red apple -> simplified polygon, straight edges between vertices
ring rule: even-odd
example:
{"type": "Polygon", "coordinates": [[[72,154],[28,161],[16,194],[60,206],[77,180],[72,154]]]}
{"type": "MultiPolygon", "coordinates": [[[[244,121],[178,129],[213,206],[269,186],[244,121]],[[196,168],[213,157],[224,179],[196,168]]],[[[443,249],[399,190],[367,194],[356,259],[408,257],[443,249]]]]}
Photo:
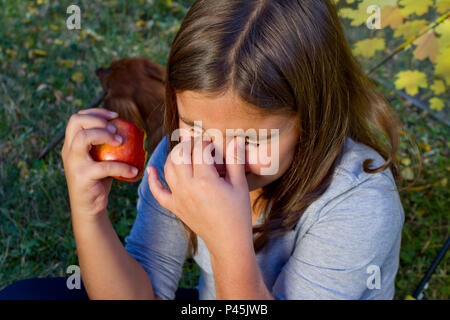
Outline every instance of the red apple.
{"type": "Polygon", "coordinates": [[[113,178],[130,182],[136,181],[142,178],[147,160],[148,155],[145,149],[145,145],[147,137],[145,131],[139,128],[132,122],[117,118],[110,121],[109,122],[117,128],[116,134],[120,135],[123,140],[122,144],[118,146],[112,146],[107,144],[91,146],[90,154],[95,161],[116,161],[126,163],[137,168],[138,172],[136,176],[132,178],[128,178],[120,176],[115,176],[113,178]]]}

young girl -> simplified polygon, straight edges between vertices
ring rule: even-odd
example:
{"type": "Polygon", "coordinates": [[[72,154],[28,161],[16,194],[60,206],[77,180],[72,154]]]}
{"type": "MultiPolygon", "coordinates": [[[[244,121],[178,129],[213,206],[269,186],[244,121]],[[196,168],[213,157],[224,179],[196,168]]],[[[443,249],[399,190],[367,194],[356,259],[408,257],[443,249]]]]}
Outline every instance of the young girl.
{"type": "Polygon", "coordinates": [[[126,164],[111,162],[95,162],[87,155],[91,145],[106,143],[114,145],[114,129],[107,131],[108,120],[113,118],[105,109],[82,110],[69,121],[62,153],[69,192],[73,223],[83,282],[91,299],[174,299],[186,257],[191,254],[201,269],[199,299],[393,299],[394,281],[397,270],[404,214],[396,186],[399,178],[395,158],[401,124],[386,101],[364,74],[347,46],[332,0],[197,0],[187,14],[173,42],[167,66],[165,109],[165,135],[149,159],[146,172],[138,188],[137,217],[124,248],[112,227],[106,209],[112,176],[135,176],[126,164]],[[249,154],[263,147],[272,151],[275,142],[278,154],[276,173],[262,174],[269,165],[259,159],[251,164],[249,154]],[[211,128],[222,134],[223,139],[204,141],[183,134],[181,141],[171,138],[176,129],[191,130],[201,136],[211,128]],[[186,159],[193,159],[200,150],[210,160],[218,154],[225,159],[224,164],[207,162],[176,163],[172,155],[179,153],[186,159]],[[271,136],[229,137],[227,129],[255,130],[266,129],[271,136]],[[226,156],[245,149],[245,163],[230,162],[226,156]],[[201,120],[201,127],[193,122],[201,120]]]}

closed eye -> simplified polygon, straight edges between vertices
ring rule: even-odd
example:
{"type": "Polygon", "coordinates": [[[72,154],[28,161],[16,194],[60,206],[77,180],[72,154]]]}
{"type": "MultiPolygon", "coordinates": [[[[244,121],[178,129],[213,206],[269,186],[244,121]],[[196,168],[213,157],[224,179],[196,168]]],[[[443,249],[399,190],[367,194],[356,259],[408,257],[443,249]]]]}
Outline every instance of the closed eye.
{"type": "MultiPolygon", "coordinates": [[[[259,143],[254,141],[250,141],[248,137],[245,137],[245,143],[246,145],[250,145],[258,147],[261,144],[259,143]]],[[[195,133],[196,130],[201,130],[197,127],[190,126],[190,131],[195,133]]]]}
{"type": "Polygon", "coordinates": [[[259,143],[253,141],[249,141],[248,137],[246,137],[245,140],[245,144],[248,145],[259,146],[259,143]]]}

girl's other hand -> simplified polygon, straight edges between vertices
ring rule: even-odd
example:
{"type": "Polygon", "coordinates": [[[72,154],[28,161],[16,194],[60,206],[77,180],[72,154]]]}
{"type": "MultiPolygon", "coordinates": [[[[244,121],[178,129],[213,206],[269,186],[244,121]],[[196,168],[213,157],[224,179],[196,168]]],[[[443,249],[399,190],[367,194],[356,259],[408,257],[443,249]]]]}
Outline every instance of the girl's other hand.
{"type": "Polygon", "coordinates": [[[106,209],[113,176],[135,177],[137,173],[132,171],[133,167],[125,163],[110,161],[105,161],[97,162],[93,160],[89,152],[93,145],[108,144],[113,146],[117,146],[121,144],[122,140],[120,136],[113,134],[118,131],[115,127],[107,122],[117,117],[117,115],[105,109],[99,108],[80,110],[77,114],[73,114],[68,122],[65,133],[65,140],[61,152],[69,194],[72,217],[75,215],[85,218],[94,218],[106,209]]]}

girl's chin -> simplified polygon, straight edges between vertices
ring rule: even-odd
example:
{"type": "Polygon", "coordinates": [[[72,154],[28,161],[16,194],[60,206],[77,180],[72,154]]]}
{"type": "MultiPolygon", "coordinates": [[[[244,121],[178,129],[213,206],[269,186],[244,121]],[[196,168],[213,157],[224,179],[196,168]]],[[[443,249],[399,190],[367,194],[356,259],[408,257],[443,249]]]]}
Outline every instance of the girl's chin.
{"type": "MultiPolygon", "coordinates": [[[[255,174],[251,172],[248,172],[244,175],[246,175],[247,182],[249,189],[249,191],[252,191],[260,188],[269,183],[270,181],[269,182],[265,181],[262,180],[260,175],[255,174]]],[[[225,178],[225,175],[220,174],[218,175],[222,178],[225,178]]]]}
{"type": "Polygon", "coordinates": [[[275,181],[275,178],[267,176],[263,176],[250,173],[247,177],[247,182],[249,189],[250,192],[263,187],[275,181]]]}

